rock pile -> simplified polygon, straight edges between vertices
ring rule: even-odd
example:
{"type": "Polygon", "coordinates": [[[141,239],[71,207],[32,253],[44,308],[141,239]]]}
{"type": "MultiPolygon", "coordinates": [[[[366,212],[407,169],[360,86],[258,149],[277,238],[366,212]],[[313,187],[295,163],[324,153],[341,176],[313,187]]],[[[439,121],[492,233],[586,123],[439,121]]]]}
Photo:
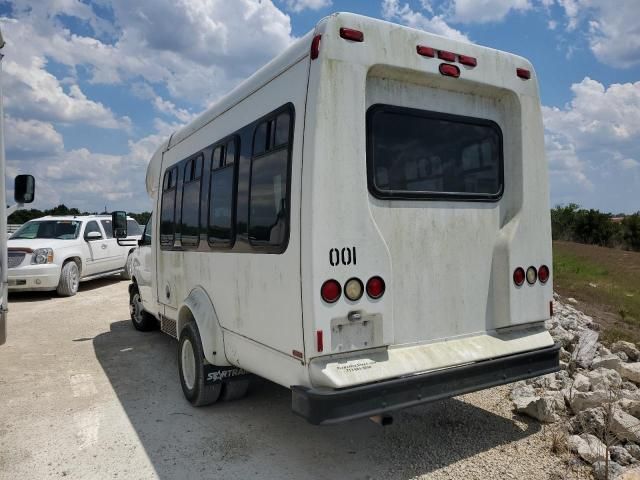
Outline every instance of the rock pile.
{"type": "Polygon", "coordinates": [[[640,372],[640,351],[633,343],[618,341],[607,348],[599,342],[599,325],[590,317],[570,306],[561,303],[556,296],[553,316],[546,325],[554,339],[562,345],[560,352],[560,372],[514,383],[510,395],[516,412],[527,415],[544,423],[560,423],[561,429],[568,433],[567,448],[591,466],[596,479],[640,479],[640,372]],[[609,473],[607,478],[606,465],[607,455],[609,473]]]}

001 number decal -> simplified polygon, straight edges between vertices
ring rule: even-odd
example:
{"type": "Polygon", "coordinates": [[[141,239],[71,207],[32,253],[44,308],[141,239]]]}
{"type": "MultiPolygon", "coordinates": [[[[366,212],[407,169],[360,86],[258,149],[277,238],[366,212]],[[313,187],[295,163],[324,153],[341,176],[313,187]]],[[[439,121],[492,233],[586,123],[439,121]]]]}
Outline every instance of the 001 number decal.
{"type": "Polygon", "coordinates": [[[356,247],[345,247],[341,249],[335,248],[331,248],[329,252],[329,260],[331,266],[346,265],[356,265],[356,247]]]}

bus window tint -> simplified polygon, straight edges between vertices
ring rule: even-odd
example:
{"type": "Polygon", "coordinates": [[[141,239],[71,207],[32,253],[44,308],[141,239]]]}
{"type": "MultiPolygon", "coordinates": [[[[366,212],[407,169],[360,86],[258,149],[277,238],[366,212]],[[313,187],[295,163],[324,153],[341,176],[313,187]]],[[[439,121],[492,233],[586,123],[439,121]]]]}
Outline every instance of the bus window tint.
{"type": "Polygon", "coordinates": [[[252,164],[250,192],[250,203],[249,236],[252,243],[271,245],[282,245],[286,242],[288,214],[286,210],[288,161],[288,149],[279,149],[259,158],[254,158],[252,164]]]}
{"type": "Polygon", "coordinates": [[[225,151],[225,160],[224,165],[230,165],[234,163],[235,161],[235,140],[232,140],[226,144],[225,151]]]}
{"type": "Polygon", "coordinates": [[[265,152],[267,145],[267,122],[262,122],[255,130],[253,150],[253,155],[259,155],[265,152]]]}
{"type": "Polygon", "coordinates": [[[230,167],[212,171],[211,182],[211,189],[209,211],[209,225],[208,234],[209,242],[213,244],[218,243],[229,244],[232,239],[232,218],[233,196],[233,177],[234,171],[231,165],[230,167]]]}
{"type": "Polygon", "coordinates": [[[160,234],[160,243],[162,248],[173,248],[175,231],[175,212],[177,176],[177,166],[165,172],[165,180],[163,184],[165,187],[162,196],[160,234]]]}
{"type": "Polygon", "coordinates": [[[197,247],[199,243],[200,217],[200,195],[202,160],[202,156],[200,155],[194,159],[188,161],[185,167],[185,182],[183,186],[182,201],[181,243],[184,248],[197,247]]]}
{"type": "Polygon", "coordinates": [[[403,197],[455,196],[463,198],[498,198],[502,191],[502,156],[501,133],[497,124],[487,120],[441,114],[404,108],[383,106],[374,108],[369,113],[368,142],[370,186],[373,179],[373,192],[386,198],[403,197]]]}
{"type": "Polygon", "coordinates": [[[289,112],[279,114],[276,119],[275,136],[275,146],[279,146],[287,143],[289,138],[289,112]]]}

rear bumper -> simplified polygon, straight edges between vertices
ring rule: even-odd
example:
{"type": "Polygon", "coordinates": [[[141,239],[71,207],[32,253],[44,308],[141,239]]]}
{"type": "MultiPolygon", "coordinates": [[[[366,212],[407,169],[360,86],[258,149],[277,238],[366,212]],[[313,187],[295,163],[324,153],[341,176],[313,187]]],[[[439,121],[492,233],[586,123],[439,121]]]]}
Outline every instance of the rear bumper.
{"type": "Polygon", "coordinates": [[[312,424],[329,424],[386,413],[420,404],[447,398],[558,371],[560,345],[557,343],[552,346],[465,365],[343,389],[311,388],[300,386],[292,386],[292,410],[305,418],[312,424]]]}

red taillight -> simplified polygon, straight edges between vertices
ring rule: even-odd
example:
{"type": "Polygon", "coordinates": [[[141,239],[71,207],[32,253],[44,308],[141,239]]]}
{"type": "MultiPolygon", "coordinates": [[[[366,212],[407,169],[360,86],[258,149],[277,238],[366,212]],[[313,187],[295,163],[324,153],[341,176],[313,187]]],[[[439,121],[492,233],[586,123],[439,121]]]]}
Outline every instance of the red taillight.
{"type": "Polygon", "coordinates": [[[383,279],[378,276],[374,276],[367,281],[366,288],[367,293],[370,298],[375,299],[381,298],[385,291],[385,283],[383,279]]]}
{"type": "Polygon", "coordinates": [[[543,265],[539,267],[538,272],[538,278],[541,283],[544,284],[548,281],[550,274],[549,268],[545,265],[543,265]]]}
{"type": "Polygon", "coordinates": [[[322,330],[318,330],[316,333],[317,341],[317,351],[319,352],[323,352],[323,332],[322,330]]]}
{"type": "Polygon", "coordinates": [[[311,60],[314,60],[318,58],[320,50],[320,47],[321,35],[315,35],[313,39],[311,44],[310,55],[311,60]]]}
{"type": "Polygon", "coordinates": [[[529,70],[522,68],[517,68],[516,72],[518,77],[524,79],[530,79],[531,77],[531,73],[529,70]]]}
{"type": "Polygon", "coordinates": [[[419,45],[416,48],[417,53],[422,56],[431,57],[435,57],[435,51],[433,48],[425,46],[419,45]]]}
{"type": "Polygon", "coordinates": [[[442,75],[449,76],[456,78],[460,77],[460,71],[458,67],[457,66],[443,63],[439,66],[439,70],[442,75]]]}
{"type": "Polygon", "coordinates": [[[519,268],[516,268],[513,274],[513,279],[514,283],[518,286],[522,286],[524,284],[525,278],[526,277],[524,269],[521,267],[517,267],[519,268]]]}
{"type": "Polygon", "coordinates": [[[340,28],[340,35],[343,39],[350,40],[356,42],[363,42],[364,38],[364,34],[361,31],[349,28],[343,28],[340,28]]]}
{"type": "Polygon", "coordinates": [[[339,282],[333,279],[331,279],[324,282],[321,288],[321,296],[324,301],[328,303],[335,303],[339,298],[341,294],[341,286],[339,282]]]}
{"type": "Polygon", "coordinates": [[[473,57],[464,55],[458,55],[459,63],[460,63],[464,65],[475,67],[477,64],[477,59],[473,57]]]}
{"type": "Polygon", "coordinates": [[[452,62],[455,61],[456,56],[455,53],[446,51],[438,51],[438,58],[443,60],[452,62]]]}

